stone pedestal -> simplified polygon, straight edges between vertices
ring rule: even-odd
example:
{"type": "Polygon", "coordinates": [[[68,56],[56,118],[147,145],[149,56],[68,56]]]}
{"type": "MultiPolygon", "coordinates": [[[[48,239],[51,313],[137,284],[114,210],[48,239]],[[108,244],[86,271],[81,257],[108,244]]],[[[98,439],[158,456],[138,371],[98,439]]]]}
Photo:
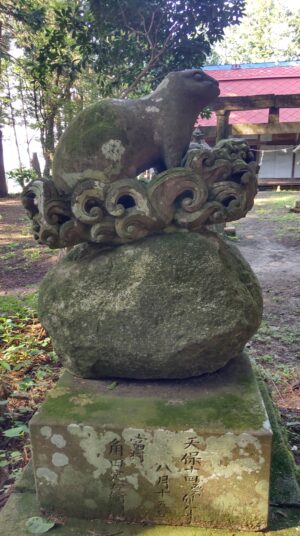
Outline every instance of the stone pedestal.
{"type": "Polygon", "coordinates": [[[268,512],[269,478],[272,433],[263,403],[248,359],[245,355],[231,361],[225,368],[213,374],[187,380],[174,381],[139,381],[121,380],[117,382],[86,380],[65,373],[30,423],[35,476],[39,503],[46,511],[69,516],[154,524],[185,525],[239,529],[262,529],[267,526],[268,512]]]}

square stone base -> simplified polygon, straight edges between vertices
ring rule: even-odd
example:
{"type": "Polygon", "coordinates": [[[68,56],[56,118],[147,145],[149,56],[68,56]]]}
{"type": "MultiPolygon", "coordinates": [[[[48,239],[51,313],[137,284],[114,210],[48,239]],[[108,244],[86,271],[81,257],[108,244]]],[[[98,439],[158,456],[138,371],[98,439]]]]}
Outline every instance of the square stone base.
{"type": "Polygon", "coordinates": [[[65,373],[30,423],[35,476],[39,503],[47,511],[72,517],[93,518],[141,523],[195,526],[258,530],[267,527],[270,461],[272,434],[262,399],[247,356],[232,360],[221,372],[190,380],[150,382],[121,380],[117,382],[84,380],[65,373]]]}

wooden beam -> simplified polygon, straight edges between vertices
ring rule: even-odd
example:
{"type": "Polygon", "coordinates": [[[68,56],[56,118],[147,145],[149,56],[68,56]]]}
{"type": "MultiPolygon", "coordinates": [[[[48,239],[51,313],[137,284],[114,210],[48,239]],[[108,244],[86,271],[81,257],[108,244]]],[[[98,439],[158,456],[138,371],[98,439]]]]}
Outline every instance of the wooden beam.
{"type": "Polygon", "coordinates": [[[279,185],[284,186],[300,186],[300,179],[290,178],[278,178],[274,179],[264,178],[258,178],[258,185],[261,186],[266,186],[270,185],[275,186],[279,185]]]}
{"type": "Polygon", "coordinates": [[[270,108],[300,108],[300,94],[285,95],[265,94],[267,95],[245,96],[233,96],[219,97],[213,106],[214,111],[223,110],[228,110],[233,111],[246,110],[270,108]]]}
{"type": "Polygon", "coordinates": [[[235,124],[231,125],[232,135],[238,135],[240,136],[245,135],[268,134],[281,134],[300,133],[300,122],[288,122],[290,123],[266,124],[250,124],[252,123],[235,124]]]}

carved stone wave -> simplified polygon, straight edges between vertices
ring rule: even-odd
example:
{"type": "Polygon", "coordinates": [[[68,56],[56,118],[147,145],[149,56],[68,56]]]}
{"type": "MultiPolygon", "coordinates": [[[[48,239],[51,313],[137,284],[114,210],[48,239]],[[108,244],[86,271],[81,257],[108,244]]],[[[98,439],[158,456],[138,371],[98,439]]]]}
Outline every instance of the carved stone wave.
{"type": "Polygon", "coordinates": [[[32,222],[33,235],[39,243],[47,244],[51,248],[62,248],[84,242],[93,242],[104,246],[131,242],[150,235],[184,229],[196,232],[208,225],[236,220],[244,216],[252,207],[257,188],[257,165],[249,147],[244,140],[223,140],[212,149],[194,148],[187,152],[182,167],[169,169],[155,176],[148,182],[135,178],[124,178],[107,185],[98,180],[88,179],[79,181],[70,195],[59,193],[51,180],[42,179],[34,181],[25,188],[22,197],[23,204],[32,222]]]}

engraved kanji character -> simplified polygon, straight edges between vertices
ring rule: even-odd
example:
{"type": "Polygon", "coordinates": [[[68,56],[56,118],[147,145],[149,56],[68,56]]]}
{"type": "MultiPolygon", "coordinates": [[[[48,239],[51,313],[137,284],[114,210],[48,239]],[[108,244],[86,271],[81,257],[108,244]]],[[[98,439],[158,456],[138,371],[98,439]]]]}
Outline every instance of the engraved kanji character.
{"type": "Polygon", "coordinates": [[[132,444],[132,448],[130,454],[131,458],[135,456],[139,458],[142,463],[144,459],[143,453],[144,453],[145,446],[144,442],[146,439],[146,437],[141,435],[142,434],[138,434],[137,436],[131,439],[132,444]]]}
{"type": "Polygon", "coordinates": [[[110,447],[110,454],[117,455],[115,456],[122,457],[123,455],[123,446],[119,439],[115,439],[111,442],[110,447]]]}
{"type": "Polygon", "coordinates": [[[158,464],[156,469],[157,473],[159,471],[163,471],[165,470],[170,472],[170,473],[172,472],[168,465],[166,464],[158,464]]]}
{"type": "Polygon", "coordinates": [[[191,447],[193,447],[197,449],[199,449],[198,437],[191,437],[189,438],[188,438],[184,445],[184,448],[185,450],[191,447]]]}
{"type": "Polygon", "coordinates": [[[170,493],[169,489],[165,489],[164,488],[160,489],[161,490],[154,492],[157,494],[162,496],[160,497],[164,497],[165,494],[170,494],[170,493]]]}
{"type": "Polygon", "coordinates": [[[183,455],[181,459],[181,460],[186,466],[189,465],[191,470],[192,470],[195,465],[201,463],[201,457],[199,457],[199,451],[191,451],[193,452],[188,452],[183,455]]]}
{"type": "Polygon", "coordinates": [[[111,463],[111,467],[113,471],[117,471],[121,472],[121,471],[123,467],[123,460],[119,459],[117,460],[112,460],[111,463]]]}
{"type": "Polygon", "coordinates": [[[159,517],[163,517],[166,514],[167,510],[166,504],[165,504],[163,500],[160,500],[158,503],[157,508],[157,512],[159,517]]]}
{"type": "Polygon", "coordinates": [[[188,482],[195,484],[197,484],[199,479],[198,475],[186,475],[185,477],[185,481],[188,482]]]}
{"type": "Polygon", "coordinates": [[[160,476],[157,482],[158,487],[160,485],[165,489],[169,489],[169,476],[167,475],[162,475],[164,476],[160,476]]]}

